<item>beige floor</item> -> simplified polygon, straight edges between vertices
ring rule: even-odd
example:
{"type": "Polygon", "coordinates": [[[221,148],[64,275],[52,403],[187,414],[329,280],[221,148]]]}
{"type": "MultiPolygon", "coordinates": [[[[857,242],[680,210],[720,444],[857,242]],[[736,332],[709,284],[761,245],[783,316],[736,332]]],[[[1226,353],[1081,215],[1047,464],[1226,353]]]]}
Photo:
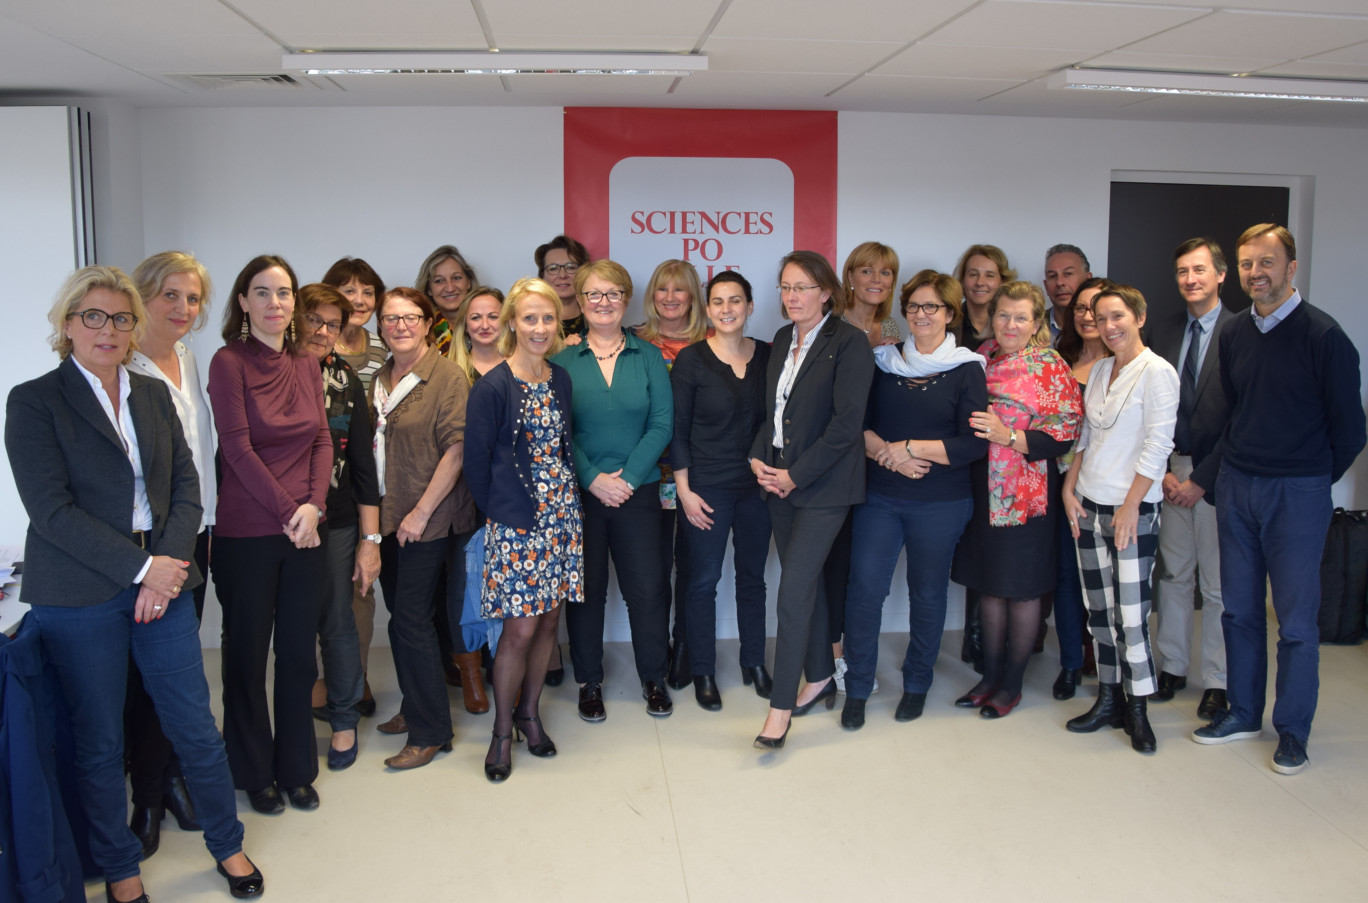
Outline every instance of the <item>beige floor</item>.
{"type": "MultiPolygon", "coordinates": [[[[374,732],[378,719],[363,719],[359,762],[346,772],[319,774],[320,811],[265,817],[243,807],[247,850],[266,874],[270,899],[298,903],[376,900],[705,901],[1009,900],[1013,901],[1366,900],[1368,892],[1368,646],[1322,649],[1321,694],[1309,769],[1295,777],[1279,777],[1268,767],[1277,739],[1268,725],[1260,739],[1207,748],[1189,742],[1201,690],[1191,688],[1150,710],[1160,749],[1153,757],[1135,754],[1121,731],[1073,736],[1062,724],[1088,706],[1096,683],[1087,680],[1083,697],[1061,704],[1049,696],[1056,669],[1052,650],[1032,660],[1024,704],[1007,719],[991,723],[950,704],[974,679],[953,653],[960,634],[948,633],[924,718],[905,725],[893,721],[904,635],[885,635],[879,675],[884,687],[869,703],[867,726],[854,735],[840,730],[837,712],[818,711],[795,723],[785,750],[765,755],[750,747],[766,709],[731,666],[720,669],[724,711],[705,713],[684,690],[670,719],[650,719],[640,701],[626,644],[608,646],[607,722],[592,726],[576,718],[574,684],[547,691],[542,714],[561,755],[542,761],[515,747],[513,776],[504,785],[489,785],[481,771],[493,717],[458,713],[455,751],[414,772],[387,773],[381,762],[403,742],[374,732]]],[[[143,867],[148,889],[157,902],[230,899],[198,837],[166,820],[160,852],[143,867]]],[[[398,696],[387,650],[377,650],[371,676],[383,719],[393,713],[398,696]]],[[[736,641],[722,642],[718,661],[735,662],[736,641]]],[[[217,650],[209,650],[205,662],[216,688],[217,650]]],[[[90,900],[103,900],[103,887],[91,884],[90,900]]]]}

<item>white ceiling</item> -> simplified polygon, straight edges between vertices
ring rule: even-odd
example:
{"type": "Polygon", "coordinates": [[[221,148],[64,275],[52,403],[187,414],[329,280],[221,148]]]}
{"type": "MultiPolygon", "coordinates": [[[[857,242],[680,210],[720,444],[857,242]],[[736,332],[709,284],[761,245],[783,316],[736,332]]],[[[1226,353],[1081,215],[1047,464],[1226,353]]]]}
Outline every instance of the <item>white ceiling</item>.
{"type": "Polygon", "coordinates": [[[1149,97],[1049,90],[1043,81],[1050,72],[1072,65],[1368,80],[1368,0],[1240,0],[1232,5],[1179,0],[575,0],[0,0],[0,99],[94,96],[141,106],[352,105],[360,106],[575,105],[859,110],[1344,126],[1368,129],[1368,105],[1235,99],[1149,97]],[[282,75],[281,53],[300,50],[443,49],[490,50],[643,50],[704,53],[711,68],[684,78],[545,75],[294,77],[298,86],[240,85],[210,88],[183,78],[187,75],[282,75]]]}

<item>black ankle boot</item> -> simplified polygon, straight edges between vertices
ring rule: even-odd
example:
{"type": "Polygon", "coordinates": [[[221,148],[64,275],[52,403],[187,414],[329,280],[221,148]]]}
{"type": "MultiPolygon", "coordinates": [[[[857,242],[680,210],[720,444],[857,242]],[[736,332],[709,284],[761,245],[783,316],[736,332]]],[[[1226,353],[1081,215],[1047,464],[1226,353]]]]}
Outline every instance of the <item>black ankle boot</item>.
{"type": "Polygon", "coordinates": [[[180,776],[174,776],[166,779],[164,786],[163,804],[167,812],[173,815],[182,831],[198,831],[202,830],[198,822],[194,805],[184,778],[180,776]]]}
{"type": "Polygon", "coordinates": [[[692,682],[693,678],[690,663],[687,643],[681,640],[674,643],[670,659],[670,666],[666,681],[670,687],[677,690],[687,688],[692,682]]]}
{"type": "Polygon", "coordinates": [[[1126,734],[1130,735],[1132,748],[1139,752],[1146,753],[1156,752],[1157,742],[1147,717],[1147,696],[1130,696],[1127,700],[1124,716],[1126,734]]]}
{"type": "Polygon", "coordinates": [[[963,662],[971,664],[975,673],[983,674],[983,656],[981,622],[977,594],[969,592],[966,596],[966,605],[965,628],[960,657],[963,662]]]}
{"type": "Polygon", "coordinates": [[[1125,723],[1123,695],[1119,684],[1100,684],[1096,701],[1087,713],[1069,720],[1065,725],[1070,732],[1087,733],[1094,732],[1103,727],[1122,728],[1125,723]]]}
{"type": "Polygon", "coordinates": [[[162,804],[150,807],[134,807],[129,826],[140,842],[142,850],[142,859],[146,860],[156,853],[159,847],[161,823],[164,817],[165,811],[162,804]]]}

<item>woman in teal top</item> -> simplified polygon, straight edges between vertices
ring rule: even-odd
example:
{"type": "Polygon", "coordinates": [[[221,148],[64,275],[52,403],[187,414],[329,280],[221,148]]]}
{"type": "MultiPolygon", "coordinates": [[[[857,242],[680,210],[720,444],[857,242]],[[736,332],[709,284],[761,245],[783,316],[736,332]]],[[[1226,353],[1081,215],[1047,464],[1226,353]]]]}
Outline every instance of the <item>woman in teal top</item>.
{"type": "Polygon", "coordinates": [[[606,258],[579,268],[574,286],[588,326],[584,342],[561,352],[552,359],[571,375],[574,458],[584,509],[585,604],[566,610],[572,662],[579,687],[579,714],[585,721],[598,722],[607,717],[603,702],[603,636],[610,552],[627,609],[637,670],[649,714],[662,717],[673,712],[666,682],[669,631],[666,581],[658,566],[660,541],[659,460],[672,435],[673,405],[669,375],[659,349],[624,330],[621,322],[632,295],[631,277],[622,266],[606,258]]]}

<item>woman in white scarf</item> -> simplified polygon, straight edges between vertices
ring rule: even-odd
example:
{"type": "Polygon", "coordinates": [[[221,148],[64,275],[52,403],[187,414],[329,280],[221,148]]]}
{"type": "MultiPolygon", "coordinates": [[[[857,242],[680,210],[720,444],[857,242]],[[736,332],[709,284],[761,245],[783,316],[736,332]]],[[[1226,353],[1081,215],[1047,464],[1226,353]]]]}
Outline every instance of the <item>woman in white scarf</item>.
{"type": "Polygon", "coordinates": [[[955,547],[973,509],[968,464],[986,454],[987,441],[975,435],[969,423],[970,414],[987,406],[984,358],[956,345],[954,334],[962,319],[962,288],[954,277],[924,269],[901,287],[901,302],[911,335],[901,346],[887,345],[875,349],[877,368],[866,413],[867,500],[854,511],[852,554],[846,613],[846,699],[841,726],[853,731],[863,726],[866,701],[873,687],[883,604],[902,548],[907,548],[910,637],[902,668],[903,693],[894,718],[907,722],[921,716],[943,630],[950,568],[955,547]]]}

